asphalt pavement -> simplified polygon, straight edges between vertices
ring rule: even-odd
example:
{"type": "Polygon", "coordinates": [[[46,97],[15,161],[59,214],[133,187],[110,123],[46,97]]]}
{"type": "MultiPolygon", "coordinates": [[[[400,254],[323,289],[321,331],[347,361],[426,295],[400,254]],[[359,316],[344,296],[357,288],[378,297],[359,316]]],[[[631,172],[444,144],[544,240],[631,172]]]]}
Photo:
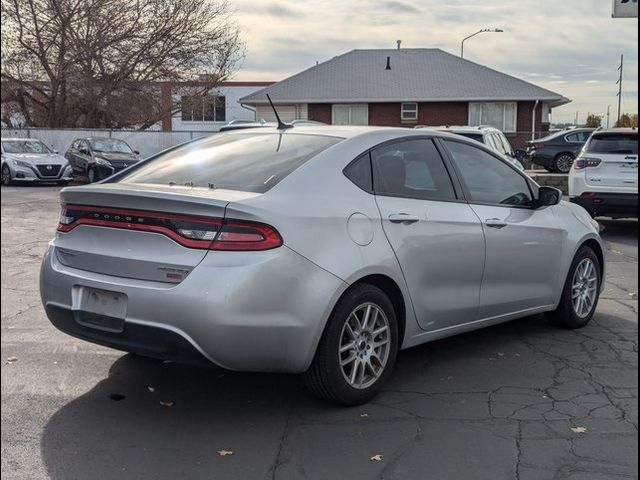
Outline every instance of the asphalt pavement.
{"type": "Polygon", "coordinates": [[[401,353],[393,377],[381,395],[370,405],[353,408],[336,407],[309,397],[296,376],[233,373],[215,369],[189,367],[137,357],[76,340],[57,331],[46,318],[39,300],[38,276],[41,257],[58,221],[58,187],[13,187],[1,189],[1,233],[2,479],[196,479],[233,480],[298,479],[321,480],[361,479],[472,480],[616,480],[638,478],[638,221],[603,221],[608,263],[607,287],[593,323],[581,331],[558,330],[538,316],[414,348],[401,353]]]}

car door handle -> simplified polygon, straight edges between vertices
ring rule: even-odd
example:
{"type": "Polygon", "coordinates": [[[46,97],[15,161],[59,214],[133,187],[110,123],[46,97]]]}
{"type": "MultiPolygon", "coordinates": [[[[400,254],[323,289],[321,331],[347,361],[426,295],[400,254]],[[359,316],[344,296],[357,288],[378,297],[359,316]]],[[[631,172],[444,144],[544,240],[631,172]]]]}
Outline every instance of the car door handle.
{"type": "Polygon", "coordinates": [[[421,220],[417,217],[404,213],[399,213],[397,214],[393,214],[389,215],[389,221],[392,223],[397,224],[410,225],[418,222],[421,220]]]}
{"type": "Polygon", "coordinates": [[[496,218],[492,218],[494,219],[488,219],[485,221],[485,225],[490,228],[499,229],[501,229],[507,227],[508,225],[506,222],[496,218]]]}

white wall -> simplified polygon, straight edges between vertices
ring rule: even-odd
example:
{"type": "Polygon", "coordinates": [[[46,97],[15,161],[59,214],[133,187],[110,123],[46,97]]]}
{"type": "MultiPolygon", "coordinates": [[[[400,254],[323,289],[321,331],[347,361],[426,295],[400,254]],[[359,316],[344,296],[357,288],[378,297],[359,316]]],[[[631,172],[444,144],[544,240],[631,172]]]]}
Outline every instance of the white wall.
{"type": "Polygon", "coordinates": [[[57,150],[60,154],[64,154],[74,140],[83,137],[110,137],[124,140],[135,150],[139,151],[141,158],[145,158],[168,148],[192,139],[212,134],[214,132],[202,131],[183,131],[173,132],[151,131],[119,131],[99,130],[55,129],[2,129],[2,138],[15,137],[23,137],[36,138],[42,141],[54,150],[57,150]]]}
{"type": "MultiPolygon", "coordinates": [[[[222,122],[202,122],[182,121],[180,113],[175,114],[172,119],[172,130],[177,131],[187,130],[210,131],[217,131],[224,125],[233,120],[255,120],[255,115],[254,111],[244,108],[239,104],[239,99],[266,87],[264,86],[224,86],[217,89],[212,95],[225,96],[226,102],[226,119],[222,122]]],[[[174,92],[174,100],[179,101],[180,91],[178,90],[174,92]]]]}

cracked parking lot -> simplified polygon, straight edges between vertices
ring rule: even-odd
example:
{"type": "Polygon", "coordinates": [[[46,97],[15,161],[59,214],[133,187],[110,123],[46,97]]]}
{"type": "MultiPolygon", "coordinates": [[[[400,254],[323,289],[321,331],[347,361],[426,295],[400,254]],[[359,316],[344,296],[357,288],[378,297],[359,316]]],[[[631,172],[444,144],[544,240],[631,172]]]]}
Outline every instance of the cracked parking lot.
{"type": "Polygon", "coordinates": [[[608,263],[607,286],[592,324],[581,331],[559,330],[536,316],[401,352],[393,377],[379,397],[370,405],[344,409],[310,398],[296,376],[244,374],[170,364],[129,355],[73,339],[55,330],[46,318],[39,300],[38,273],[41,256],[54,230],[58,215],[57,187],[1,189],[2,241],[2,475],[12,479],[215,479],[226,480],[279,479],[479,479],[484,480],[625,479],[638,477],[638,262],[637,221],[603,221],[608,263]]]}

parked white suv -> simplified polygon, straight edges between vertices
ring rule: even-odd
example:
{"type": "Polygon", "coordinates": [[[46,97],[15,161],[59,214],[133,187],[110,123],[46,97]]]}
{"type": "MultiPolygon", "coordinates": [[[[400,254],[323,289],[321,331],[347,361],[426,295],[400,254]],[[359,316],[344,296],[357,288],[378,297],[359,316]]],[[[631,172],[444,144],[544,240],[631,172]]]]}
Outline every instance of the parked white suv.
{"type": "Polygon", "coordinates": [[[463,136],[477,141],[485,145],[492,150],[499,153],[520,170],[524,171],[524,164],[519,160],[516,152],[503,132],[494,127],[488,126],[446,126],[432,127],[418,126],[414,128],[423,128],[445,132],[463,136]]]}
{"type": "Polygon", "coordinates": [[[620,128],[618,129],[602,129],[594,132],[575,161],[569,176],[569,192],[571,201],[582,206],[593,216],[605,216],[621,218],[638,216],[638,129],[620,128]]]}

